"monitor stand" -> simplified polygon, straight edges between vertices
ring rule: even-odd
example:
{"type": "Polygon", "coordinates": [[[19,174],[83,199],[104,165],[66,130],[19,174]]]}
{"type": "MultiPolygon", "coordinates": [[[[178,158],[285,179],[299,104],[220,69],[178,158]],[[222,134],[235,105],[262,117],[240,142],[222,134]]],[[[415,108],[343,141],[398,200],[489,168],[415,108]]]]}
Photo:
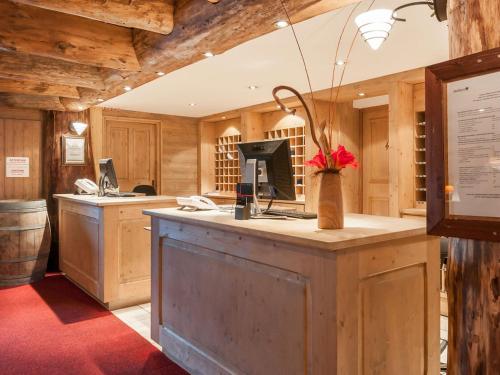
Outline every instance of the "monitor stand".
{"type": "Polygon", "coordinates": [[[258,185],[258,163],[257,159],[247,159],[245,167],[244,182],[252,184],[253,196],[253,200],[251,212],[252,217],[257,216],[262,216],[262,211],[260,208],[258,199],[257,195],[258,185]]]}
{"type": "Polygon", "coordinates": [[[265,219],[280,220],[287,219],[287,216],[265,215],[260,207],[259,202],[257,195],[259,174],[258,163],[257,159],[247,159],[245,167],[245,177],[244,182],[252,184],[253,190],[253,200],[251,214],[251,219],[265,219]]]}
{"type": "Polygon", "coordinates": [[[117,189],[110,187],[110,184],[106,174],[104,176],[100,176],[98,185],[99,187],[98,195],[99,197],[112,196],[120,196],[119,189],[117,189]]]}

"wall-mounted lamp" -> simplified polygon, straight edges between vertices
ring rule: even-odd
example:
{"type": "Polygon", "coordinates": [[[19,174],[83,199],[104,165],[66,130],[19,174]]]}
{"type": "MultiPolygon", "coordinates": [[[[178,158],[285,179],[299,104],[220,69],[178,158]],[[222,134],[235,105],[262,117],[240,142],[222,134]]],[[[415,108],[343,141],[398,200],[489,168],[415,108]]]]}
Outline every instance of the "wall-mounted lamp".
{"type": "Polygon", "coordinates": [[[81,136],[86,130],[88,126],[86,123],[80,122],[71,122],[69,127],[70,131],[74,132],[75,133],[79,136],[81,136]]]}
{"type": "Polygon", "coordinates": [[[406,19],[397,17],[396,15],[397,11],[411,6],[422,5],[427,5],[431,9],[439,22],[445,21],[447,18],[446,8],[447,4],[447,0],[429,0],[427,1],[421,1],[405,4],[398,7],[393,10],[387,9],[375,9],[362,13],[355,18],[355,22],[361,35],[373,50],[377,50],[387,38],[392,27],[395,21],[406,22],[406,19]]]}

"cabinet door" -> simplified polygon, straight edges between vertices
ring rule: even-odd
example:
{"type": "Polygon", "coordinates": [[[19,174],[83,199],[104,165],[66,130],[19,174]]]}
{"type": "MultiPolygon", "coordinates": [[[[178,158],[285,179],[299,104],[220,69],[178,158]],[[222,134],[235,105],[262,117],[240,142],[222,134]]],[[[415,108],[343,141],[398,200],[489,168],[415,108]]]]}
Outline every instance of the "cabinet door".
{"type": "Polygon", "coordinates": [[[388,141],[388,106],[365,109],[362,113],[363,119],[363,210],[363,214],[389,216],[389,151],[387,147],[388,141]]]}
{"type": "Polygon", "coordinates": [[[136,185],[155,185],[157,180],[156,175],[156,125],[148,123],[132,122],[124,120],[106,120],[106,140],[105,157],[112,157],[121,191],[131,191],[136,185]]]}

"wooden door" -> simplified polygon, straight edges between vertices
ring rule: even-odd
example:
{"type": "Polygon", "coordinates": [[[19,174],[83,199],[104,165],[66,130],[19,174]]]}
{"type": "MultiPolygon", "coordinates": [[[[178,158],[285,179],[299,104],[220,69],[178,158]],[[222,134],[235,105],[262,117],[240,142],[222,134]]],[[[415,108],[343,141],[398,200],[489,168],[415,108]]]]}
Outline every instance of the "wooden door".
{"type": "Polygon", "coordinates": [[[389,216],[389,172],[388,127],[389,121],[388,110],[388,106],[384,106],[366,109],[362,111],[363,137],[363,155],[362,159],[363,163],[363,214],[389,216]]]}
{"type": "Polygon", "coordinates": [[[131,191],[136,185],[152,185],[156,187],[156,125],[151,123],[123,120],[107,119],[105,133],[105,148],[104,157],[112,157],[121,191],[131,191]]]}

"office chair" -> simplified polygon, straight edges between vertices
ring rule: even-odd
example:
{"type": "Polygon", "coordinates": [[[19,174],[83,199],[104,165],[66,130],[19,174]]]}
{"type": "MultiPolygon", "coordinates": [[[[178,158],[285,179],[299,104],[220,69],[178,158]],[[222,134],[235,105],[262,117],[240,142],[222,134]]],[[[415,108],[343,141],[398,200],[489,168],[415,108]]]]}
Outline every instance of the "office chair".
{"type": "Polygon", "coordinates": [[[157,194],[157,193],[154,187],[150,185],[139,185],[135,187],[134,186],[133,193],[141,193],[146,195],[147,196],[156,196],[157,194]]]}

